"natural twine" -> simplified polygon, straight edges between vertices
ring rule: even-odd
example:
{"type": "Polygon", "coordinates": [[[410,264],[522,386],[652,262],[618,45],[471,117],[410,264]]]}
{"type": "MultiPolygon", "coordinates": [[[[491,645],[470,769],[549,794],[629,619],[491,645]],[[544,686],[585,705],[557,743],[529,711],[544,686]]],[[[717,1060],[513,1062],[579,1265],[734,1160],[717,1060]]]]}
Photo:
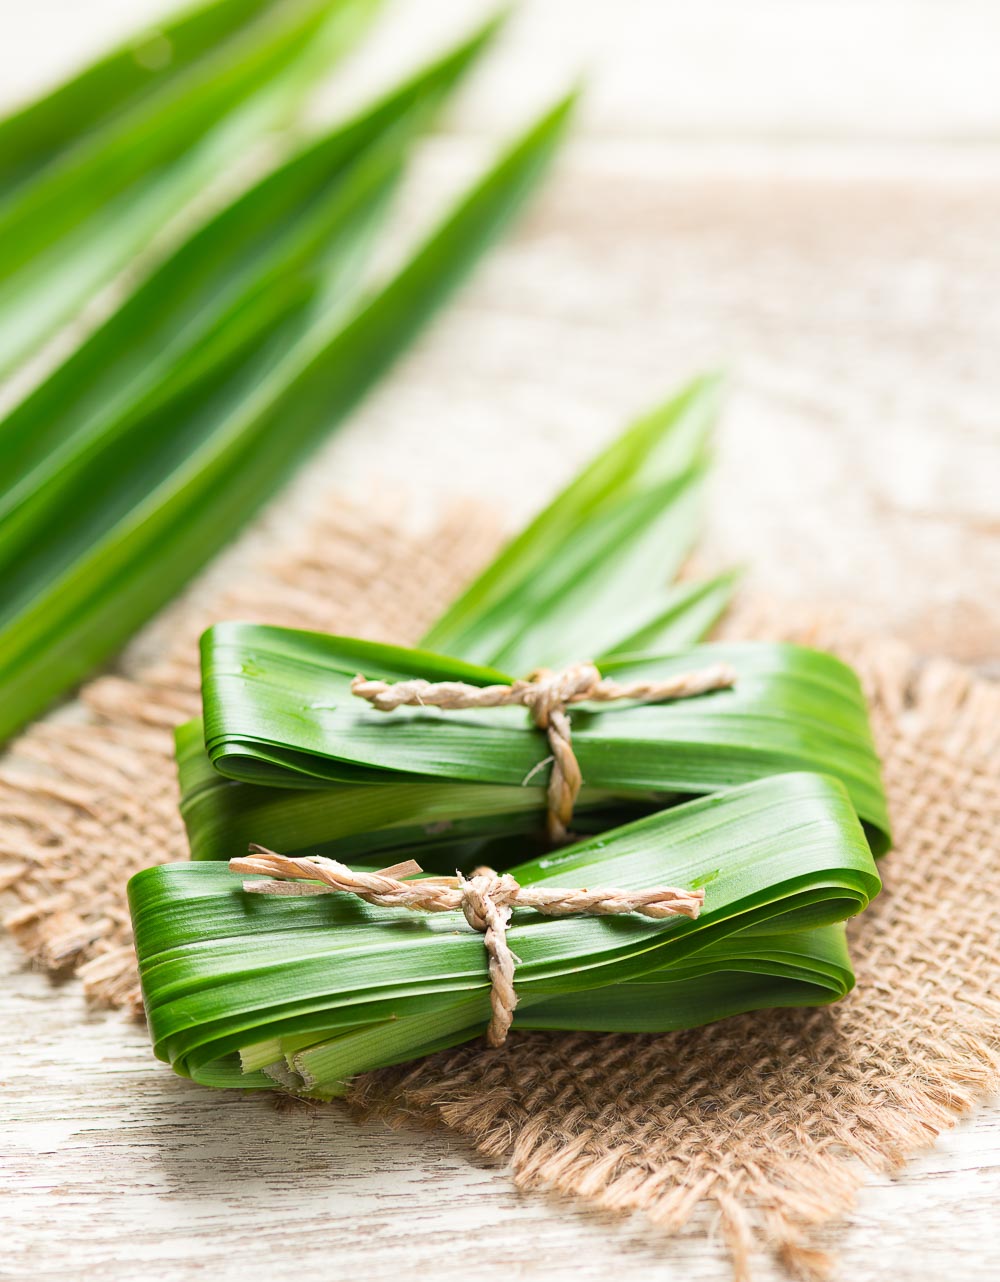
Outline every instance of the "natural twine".
{"type": "Polygon", "coordinates": [[[415,882],[400,880],[422,872],[418,864],[410,860],[376,872],[353,870],[335,860],[318,856],[290,858],[251,844],[249,857],[230,859],[229,868],[236,873],[265,875],[276,880],[244,882],[244,891],[261,894],[298,895],[347,892],[371,904],[425,912],[462,911],[471,928],[482,933],[489,960],[491,1018],[486,1037],[489,1046],[500,1046],[505,1041],[518,1000],[514,985],[515,966],[519,961],[508,944],[507,931],[513,907],[529,908],[547,916],[640,914],[658,920],[673,916],[698,917],[704,901],[704,889],[686,890],[664,887],[636,891],[520,885],[511,874],[500,875],[488,868],[477,868],[471,876],[425,878],[415,882]]]}
{"type": "Polygon", "coordinates": [[[527,707],[536,727],[547,732],[553,767],[547,791],[549,840],[557,844],[568,840],[574,805],[584,780],[572,746],[568,705],[580,702],[608,702],[626,700],[650,703],[686,698],[733,686],[737,675],[729,665],[720,663],[698,671],[679,674],[664,680],[639,680],[623,684],[604,678],[593,662],[579,662],[557,672],[542,668],[512,683],[480,687],[462,682],[431,683],[420,678],[393,683],[356,676],[351,685],[351,693],[370,702],[378,711],[391,712],[401,706],[435,707],[449,711],[519,705],[527,707]]]}

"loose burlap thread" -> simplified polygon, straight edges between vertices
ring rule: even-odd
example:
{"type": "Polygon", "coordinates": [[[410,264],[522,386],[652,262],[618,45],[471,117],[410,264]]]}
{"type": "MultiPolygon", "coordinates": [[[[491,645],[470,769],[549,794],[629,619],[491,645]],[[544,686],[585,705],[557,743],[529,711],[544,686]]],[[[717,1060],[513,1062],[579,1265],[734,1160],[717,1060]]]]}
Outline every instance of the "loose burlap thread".
{"type": "MultiPolygon", "coordinates": [[[[898,844],[882,865],[887,889],[850,930],[859,987],[832,1009],[751,1014],[690,1032],[657,1036],[514,1033],[499,1051],[473,1045],[364,1077],[354,1090],[353,1105],[397,1123],[420,1118],[453,1127],[484,1153],[505,1159],[520,1187],[561,1191],[619,1211],[641,1210],[669,1231],[683,1228],[702,1201],[715,1206],[741,1277],[756,1246],[767,1246],[799,1275],[820,1276],[830,1262],[816,1247],[817,1232],[849,1211],[868,1169],[887,1170],[925,1146],[1000,1084],[1000,857],[1000,688],[947,661],[920,662],[904,645],[854,636],[833,618],[790,620],[788,610],[739,613],[728,627],[734,635],[794,639],[831,648],[855,664],[867,688],[898,844]]],[[[430,538],[415,540],[339,505],[312,530],[308,541],[225,592],[175,607],[140,648],[144,662],[88,684],[77,709],[36,723],[0,763],[0,886],[8,884],[9,927],[39,966],[80,975],[93,1000],[119,1006],[135,1000],[136,982],[124,895],[125,879],[142,866],[184,856],[186,847],[177,811],[171,728],[198,710],[196,635],[212,619],[244,617],[412,643],[495,545],[495,530],[471,509],[450,519],[430,538]]]]}

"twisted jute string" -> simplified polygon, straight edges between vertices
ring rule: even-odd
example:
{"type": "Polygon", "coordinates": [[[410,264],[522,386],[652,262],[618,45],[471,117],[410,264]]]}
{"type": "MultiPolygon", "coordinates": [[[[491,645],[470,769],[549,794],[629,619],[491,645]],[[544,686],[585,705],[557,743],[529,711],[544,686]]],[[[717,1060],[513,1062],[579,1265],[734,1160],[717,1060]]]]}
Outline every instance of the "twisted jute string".
{"type": "Polygon", "coordinates": [[[491,985],[491,1019],[485,1036],[489,1045],[498,1047],[505,1041],[518,1000],[514,985],[515,966],[520,962],[509,946],[507,931],[513,907],[527,908],[548,916],[638,914],[657,920],[677,916],[697,919],[704,901],[704,889],[687,890],[665,887],[636,891],[616,889],[558,888],[543,885],[523,886],[510,874],[500,875],[488,868],[477,868],[470,877],[429,877],[414,881],[402,880],[422,872],[419,865],[411,860],[374,872],[353,870],[335,860],[319,856],[287,857],[252,844],[249,856],[231,859],[228,867],[235,873],[268,876],[269,881],[245,881],[242,888],[249,893],[280,895],[349,893],[373,905],[431,913],[461,910],[470,926],[484,935],[491,985]]]}
{"type": "Polygon", "coordinates": [[[602,677],[595,663],[582,661],[557,672],[542,668],[510,684],[480,686],[451,681],[432,683],[419,678],[392,683],[355,676],[350,691],[387,714],[402,706],[434,707],[445,710],[465,710],[519,705],[527,708],[535,725],[546,732],[551,752],[552,770],[547,792],[549,838],[555,845],[567,841],[575,803],[584,780],[573,748],[568,706],[580,702],[608,702],[624,700],[652,703],[688,698],[734,686],[737,674],[729,665],[720,663],[660,680],[638,680],[622,684],[602,677]]]}

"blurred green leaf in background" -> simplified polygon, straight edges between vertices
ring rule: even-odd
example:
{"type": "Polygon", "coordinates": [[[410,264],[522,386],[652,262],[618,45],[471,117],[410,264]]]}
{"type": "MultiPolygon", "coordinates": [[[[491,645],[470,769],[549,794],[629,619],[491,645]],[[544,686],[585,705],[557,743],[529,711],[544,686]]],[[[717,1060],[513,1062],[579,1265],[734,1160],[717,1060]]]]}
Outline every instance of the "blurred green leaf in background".
{"type": "MultiPolygon", "coordinates": [[[[147,266],[106,319],[0,420],[0,741],[107,658],[235,534],[377,379],[511,217],[543,170],[562,134],[573,100],[567,98],[526,131],[389,280],[362,289],[363,272],[413,144],[496,32],[498,19],[348,118],[302,142],[220,210],[194,215],[184,240],[147,266]]],[[[324,72],[360,37],[378,6],[370,0],[217,0],[104,59],[0,125],[0,368],[14,365],[71,316],[253,139],[292,119],[324,72]]]]}
{"type": "Polygon", "coordinates": [[[351,47],[375,12],[376,0],[218,0],[157,31],[138,38],[49,95],[0,123],[0,375],[9,372],[149,241],[150,237],[253,139],[290,120],[330,61],[351,47]]]}

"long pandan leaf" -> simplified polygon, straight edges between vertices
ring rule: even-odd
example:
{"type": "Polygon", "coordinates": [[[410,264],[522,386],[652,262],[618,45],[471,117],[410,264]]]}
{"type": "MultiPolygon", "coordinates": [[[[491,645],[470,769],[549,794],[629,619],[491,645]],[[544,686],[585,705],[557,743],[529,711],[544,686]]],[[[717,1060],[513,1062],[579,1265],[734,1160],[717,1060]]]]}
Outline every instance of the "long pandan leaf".
{"type": "MultiPolygon", "coordinates": [[[[343,281],[369,244],[373,213],[382,202],[409,127],[375,151],[367,147],[331,194],[320,190],[318,211],[292,219],[290,236],[275,261],[265,239],[249,285],[267,300],[247,325],[245,341],[212,316],[222,354],[207,363],[197,351],[175,385],[142,387],[137,406],[128,405],[111,424],[71,417],[60,443],[72,461],[54,480],[64,518],[27,540],[24,530],[38,531],[46,498],[28,497],[13,513],[11,572],[0,589],[0,739],[115,650],[136,627],[170,598],[249,517],[374,382],[510,218],[545,167],[561,136],[572,103],[568,98],[535,124],[472,190],[391,281],[344,316],[343,281]],[[281,265],[292,261],[302,277],[289,296],[281,265]],[[281,275],[277,293],[268,286],[281,275]]],[[[431,73],[430,101],[443,92],[488,36],[486,31],[431,73]]],[[[407,93],[390,109],[376,108],[379,136],[410,108],[420,116],[428,107],[423,93],[407,93]]],[[[273,186],[242,207],[252,226],[259,204],[274,196],[273,186]]],[[[25,435],[27,467],[48,467],[25,435]]],[[[366,132],[355,123],[347,130],[357,148],[366,132]]],[[[302,172],[291,162],[293,189],[302,172]]],[[[320,178],[323,167],[305,166],[320,178]]]]}
{"type": "Polygon", "coordinates": [[[187,12],[169,22],[136,34],[118,49],[100,59],[39,99],[22,107],[0,122],[0,197],[6,197],[109,124],[147,99],[273,4],[276,0],[215,0],[187,12]]]}
{"type": "Polygon", "coordinates": [[[105,58],[50,94],[0,124],[0,376],[29,354],[138,251],[198,191],[266,130],[289,119],[321,72],[360,35],[378,5],[373,0],[220,0],[105,58]]]}
{"type": "Polygon", "coordinates": [[[360,252],[379,223],[371,207],[392,184],[407,145],[431,108],[444,96],[487,43],[498,25],[494,22],[352,120],[314,140],[200,228],[144,280],[102,326],[80,344],[67,360],[0,423],[0,446],[6,465],[0,481],[0,581],[10,573],[33,538],[64,510],[80,466],[133,430],[150,400],[162,403],[279,321],[320,280],[331,293],[330,266],[337,259],[336,281],[342,288],[363,259],[360,252]],[[368,226],[357,224],[367,210],[368,226]]]}
{"type": "MultiPolygon", "coordinates": [[[[514,870],[521,884],[604,885],[633,889],[662,884],[706,888],[701,917],[653,923],[635,917],[551,919],[516,910],[509,941],[518,958],[516,1027],[654,1031],[697,1025],[751,1008],[832,1002],[854,982],[839,923],[865,907],[880,885],[869,848],[844,788],[832,778],[789,773],[682,805],[514,870]]],[[[133,877],[129,891],[146,1008],[156,1053],[184,1075],[214,1086],[283,1086],[317,1096],[338,1095],[352,1074],[476,1037],[490,1016],[483,939],[457,913],[430,917],[368,906],[348,896],[262,897],[243,893],[239,880],[219,863],[154,867],[133,877]]]]}

